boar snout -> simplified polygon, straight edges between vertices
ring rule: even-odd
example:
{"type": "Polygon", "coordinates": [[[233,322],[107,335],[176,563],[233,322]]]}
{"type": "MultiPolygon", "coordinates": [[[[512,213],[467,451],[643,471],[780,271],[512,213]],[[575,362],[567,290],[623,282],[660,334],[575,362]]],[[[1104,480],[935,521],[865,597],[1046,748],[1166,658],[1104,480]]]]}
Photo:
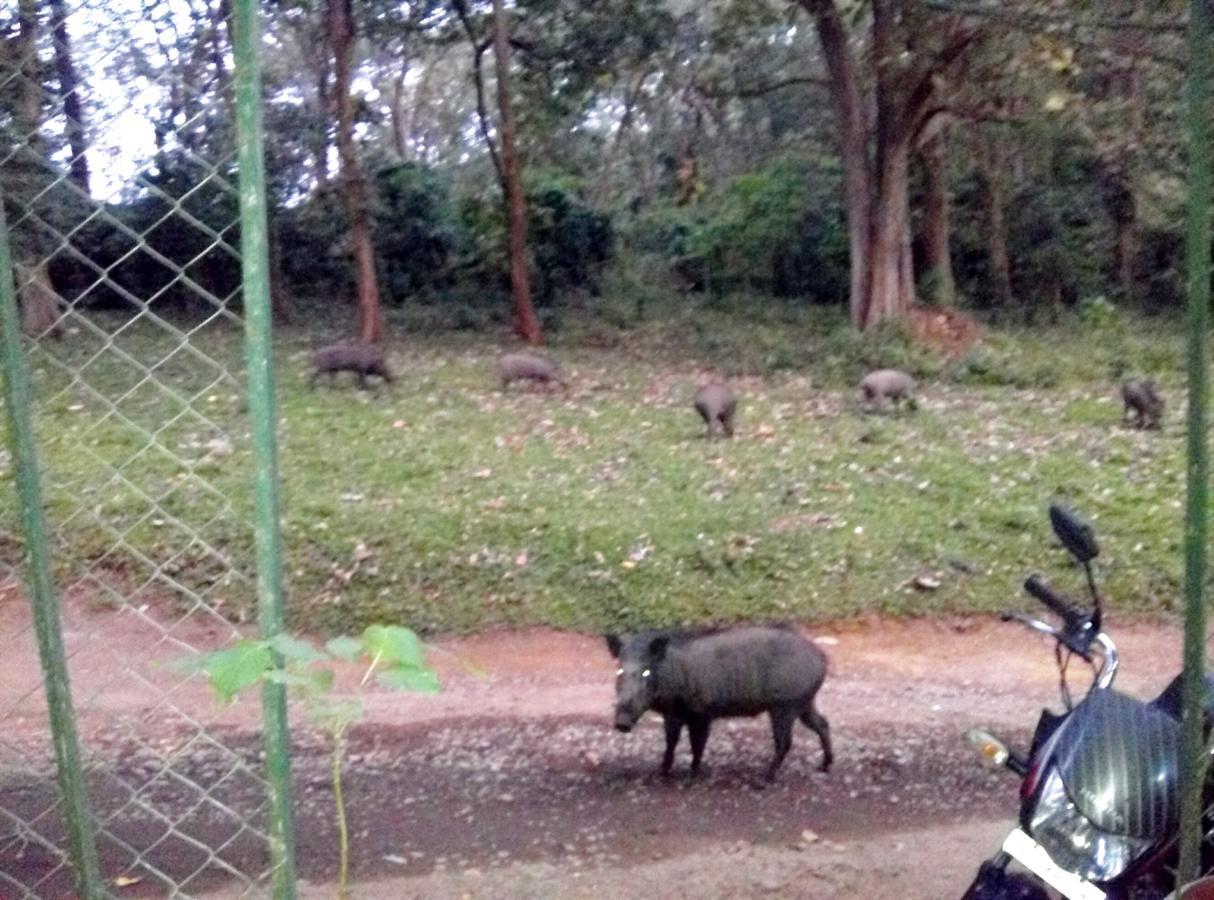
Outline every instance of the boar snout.
{"type": "Polygon", "coordinates": [[[627,733],[631,731],[641,715],[625,708],[617,708],[614,719],[614,725],[615,729],[623,733],[627,733]]]}

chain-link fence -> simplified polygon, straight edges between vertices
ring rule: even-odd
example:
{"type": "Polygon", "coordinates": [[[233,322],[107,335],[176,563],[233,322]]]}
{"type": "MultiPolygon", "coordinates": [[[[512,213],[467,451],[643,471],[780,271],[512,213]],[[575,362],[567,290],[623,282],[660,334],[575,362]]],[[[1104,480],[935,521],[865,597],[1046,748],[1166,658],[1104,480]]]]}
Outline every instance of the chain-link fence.
{"type": "Polygon", "coordinates": [[[247,0],[22,0],[0,18],[0,187],[7,219],[0,262],[6,318],[4,375],[13,451],[0,461],[5,494],[22,500],[0,508],[0,898],[95,896],[195,896],[218,888],[225,897],[291,892],[282,691],[270,686],[264,711],[256,701],[221,709],[182,661],[237,640],[259,607],[263,628],[279,623],[273,418],[268,359],[268,297],[255,47],[255,6],[247,0]],[[247,315],[250,367],[246,394],[241,335],[247,315]],[[267,744],[252,739],[265,716],[267,744]],[[45,555],[38,530],[45,509],[45,555]]]}

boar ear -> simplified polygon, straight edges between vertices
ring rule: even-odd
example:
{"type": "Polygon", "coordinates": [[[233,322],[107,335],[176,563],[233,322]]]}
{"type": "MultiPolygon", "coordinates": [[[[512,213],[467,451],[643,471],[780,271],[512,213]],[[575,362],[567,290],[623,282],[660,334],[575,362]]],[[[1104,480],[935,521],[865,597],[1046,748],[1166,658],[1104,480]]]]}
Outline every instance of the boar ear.
{"type": "Polygon", "coordinates": [[[605,638],[608,648],[613,657],[619,658],[622,648],[622,643],[620,637],[614,634],[606,634],[605,638]]]}
{"type": "Polygon", "coordinates": [[[649,646],[650,661],[655,664],[661,661],[664,657],[670,640],[668,636],[658,636],[651,639],[649,646]]]}

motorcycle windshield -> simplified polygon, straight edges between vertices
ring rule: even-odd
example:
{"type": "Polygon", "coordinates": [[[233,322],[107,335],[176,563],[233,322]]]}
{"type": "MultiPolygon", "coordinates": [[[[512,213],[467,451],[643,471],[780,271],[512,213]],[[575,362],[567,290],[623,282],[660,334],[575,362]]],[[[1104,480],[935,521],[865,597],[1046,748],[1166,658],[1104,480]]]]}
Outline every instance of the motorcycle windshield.
{"type": "Polygon", "coordinates": [[[1178,817],[1179,724],[1172,718],[1155,707],[1112,690],[1093,691],[1072,712],[1058,735],[1052,753],[1067,792],[1079,810],[1103,832],[1156,840],[1176,832],[1178,817]]]}

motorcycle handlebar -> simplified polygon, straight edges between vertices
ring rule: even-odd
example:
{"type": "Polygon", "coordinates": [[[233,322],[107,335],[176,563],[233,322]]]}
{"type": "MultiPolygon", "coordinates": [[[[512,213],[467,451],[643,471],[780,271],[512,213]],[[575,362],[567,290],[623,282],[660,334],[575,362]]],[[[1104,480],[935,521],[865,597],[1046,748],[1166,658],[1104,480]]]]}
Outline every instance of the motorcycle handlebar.
{"type": "Polygon", "coordinates": [[[1034,574],[1025,580],[1024,587],[1026,591],[1058,615],[1064,620],[1068,631],[1087,620],[1087,615],[1072,605],[1066,597],[1052,589],[1042,576],[1034,574]]]}

